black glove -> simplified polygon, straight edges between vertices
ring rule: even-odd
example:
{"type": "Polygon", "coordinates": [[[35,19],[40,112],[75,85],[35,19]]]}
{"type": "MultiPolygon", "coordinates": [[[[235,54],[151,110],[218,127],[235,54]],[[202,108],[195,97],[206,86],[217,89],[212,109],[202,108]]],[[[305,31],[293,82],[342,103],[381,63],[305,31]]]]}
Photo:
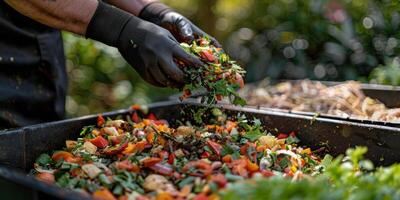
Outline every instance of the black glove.
{"type": "Polygon", "coordinates": [[[175,37],[178,41],[191,43],[195,37],[208,37],[213,45],[217,47],[222,47],[217,40],[206,33],[196,26],[189,20],[180,14],[174,11],[167,6],[159,2],[152,2],[144,7],[141,11],[139,15],[140,18],[145,20],[156,24],[170,31],[175,37]]]}
{"type": "Polygon", "coordinates": [[[184,82],[184,73],[174,61],[174,58],[185,63],[187,66],[201,66],[203,63],[197,58],[185,52],[170,32],[163,28],[145,21],[119,9],[100,1],[96,11],[87,27],[86,37],[91,38],[117,48],[126,61],[136,69],[143,79],[154,85],[162,87],[168,86],[171,87],[181,87],[184,82]]]}

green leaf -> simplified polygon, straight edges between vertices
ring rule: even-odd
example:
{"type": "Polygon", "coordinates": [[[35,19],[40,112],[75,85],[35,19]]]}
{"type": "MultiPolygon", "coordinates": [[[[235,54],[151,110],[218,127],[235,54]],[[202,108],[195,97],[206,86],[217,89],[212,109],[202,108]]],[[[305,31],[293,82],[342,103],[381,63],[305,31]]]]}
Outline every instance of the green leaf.
{"type": "Polygon", "coordinates": [[[266,135],[266,133],[264,132],[262,132],[258,129],[254,130],[252,130],[247,132],[243,137],[247,138],[248,139],[253,142],[257,140],[260,137],[266,135]]]}
{"type": "Polygon", "coordinates": [[[35,162],[42,166],[46,165],[51,163],[52,161],[51,157],[47,154],[41,154],[36,160],[35,162]]]}

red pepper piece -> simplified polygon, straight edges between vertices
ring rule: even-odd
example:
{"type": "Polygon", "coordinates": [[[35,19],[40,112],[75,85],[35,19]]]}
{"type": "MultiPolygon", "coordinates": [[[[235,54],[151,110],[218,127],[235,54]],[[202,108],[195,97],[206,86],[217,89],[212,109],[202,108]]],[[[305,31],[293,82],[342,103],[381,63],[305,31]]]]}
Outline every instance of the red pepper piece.
{"type": "Polygon", "coordinates": [[[155,120],[153,121],[157,120],[157,118],[153,113],[150,113],[147,117],[147,119],[151,120],[155,120]]]}
{"type": "Polygon", "coordinates": [[[221,155],[221,152],[222,146],[219,144],[210,140],[207,140],[207,144],[213,151],[215,153],[219,156],[221,155]]]}
{"type": "Polygon", "coordinates": [[[175,157],[174,153],[170,153],[172,154],[169,154],[168,161],[168,163],[172,165],[174,163],[175,157]]]}
{"type": "Polygon", "coordinates": [[[119,146],[108,147],[105,149],[104,149],[103,153],[106,155],[110,156],[115,155],[122,152],[128,145],[128,141],[123,143],[118,145],[119,146]]]}
{"type": "Polygon", "coordinates": [[[127,158],[126,160],[118,162],[116,162],[116,165],[115,165],[117,169],[132,171],[133,172],[138,173],[140,170],[139,166],[136,166],[138,165],[131,163],[127,158]]]}
{"type": "Polygon", "coordinates": [[[136,123],[139,123],[140,122],[140,118],[137,113],[138,112],[134,112],[131,117],[132,121],[136,123]]]}
{"type": "Polygon", "coordinates": [[[203,51],[201,52],[200,53],[200,57],[205,60],[209,62],[214,62],[215,60],[215,58],[211,51],[203,51]]]}
{"type": "Polygon", "coordinates": [[[205,151],[201,154],[201,158],[205,159],[203,158],[209,158],[210,157],[210,153],[206,151],[205,151]]]}
{"type": "Polygon", "coordinates": [[[145,168],[146,167],[150,167],[162,161],[162,159],[160,158],[152,157],[148,157],[150,158],[145,158],[142,162],[145,168]]]}
{"type": "Polygon", "coordinates": [[[103,148],[107,147],[109,143],[108,142],[106,139],[101,136],[96,136],[98,137],[89,140],[89,142],[90,142],[94,145],[99,148],[103,148]]]}
{"type": "Polygon", "coordinates": [[[212,168],[210,164],[203,160],[199,160],[195,161],[191,161],[186,164],[182,169],[183,172],[186,173],[193,170],[190,169],[198,169],[195,171],[201,171],[199,172],[190,172],[189,174],[192,176],[205,177],[209,176],[212,172],[212,168]]]}
{"type": "Polygon", "coordinates": [[[105,124],[105,120],[103,116],[102,115],[98,115],[97,121],[97,125],[100,127],[104,125],[105,124]]]}
{"type": "Polygon", "coordinates": [[[286,139],[288,136],[288,134],[280,133],[279,133],[277,137],[277,139],[286,139]]]}

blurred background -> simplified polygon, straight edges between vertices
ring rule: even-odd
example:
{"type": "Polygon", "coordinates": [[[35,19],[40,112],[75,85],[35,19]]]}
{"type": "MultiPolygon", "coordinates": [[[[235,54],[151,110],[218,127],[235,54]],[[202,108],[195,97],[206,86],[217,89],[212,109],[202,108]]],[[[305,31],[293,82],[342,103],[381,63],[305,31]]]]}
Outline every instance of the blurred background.
{"type": "MultiPolygon", "coordinates": [[[[205,31],[219,40],[232,58],[238,60],[247,71],[246,82],[253,82],[263,79],[267,76],[271,79],[300,79],[329,80],[336,81],[351,80],[392,85],[400,85],[400,16],[400,2],[389,0],[262,0],[162,0],[167,4],[186,16],[205,31]]],[[[69,117],[101,112],[127,107],[135,103],[143,104],[164,99],[178,91],[170,89],[155,88],[144,82],[131,67],[126,64],[115,49],[68,33],[63,33],[69,78],[69,92],[66,109],[69,117]]]]}

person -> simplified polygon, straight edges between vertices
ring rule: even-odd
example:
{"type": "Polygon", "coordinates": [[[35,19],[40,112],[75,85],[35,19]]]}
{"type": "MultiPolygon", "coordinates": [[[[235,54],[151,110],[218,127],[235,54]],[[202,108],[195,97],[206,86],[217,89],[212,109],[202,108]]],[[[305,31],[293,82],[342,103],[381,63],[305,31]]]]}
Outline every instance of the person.
{"type": "MultiPolygon", "coordinates": [[[[187,19],[167,6],[155,0],[109,0],[105,2],[94,0],[6,0],[0,2],[0,128],[7,128],[18,127],[62,119],[65,113],[65,101],[67,89],[67,78],[62,40],[60,30],[68,31],[103,43],[117,48],[123,57],[141,76],[145,80],[151,84],[162,87],[180,87],[184,82],[184,74],[174,61],[178,60],[189,66],[195,67],[203,64],[198,58],[187,53],[180,47],[179,42],[189,42],[198,36],[209,36],[187,19]]],[[[210,37],[215,46],[221,46],[214,38],[210,37]]]]}

